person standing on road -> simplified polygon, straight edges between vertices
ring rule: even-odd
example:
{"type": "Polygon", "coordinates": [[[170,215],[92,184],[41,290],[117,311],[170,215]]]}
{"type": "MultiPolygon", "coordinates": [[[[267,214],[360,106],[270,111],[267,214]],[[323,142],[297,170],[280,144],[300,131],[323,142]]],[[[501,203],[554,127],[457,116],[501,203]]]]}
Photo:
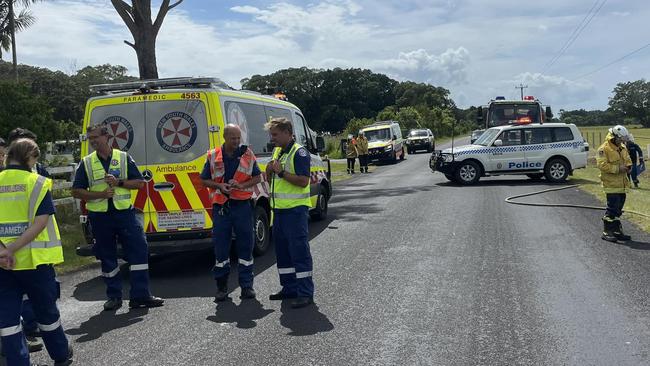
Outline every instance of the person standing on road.
{"type": "Polygon", "coordinates": [[[358,136],[356,140],[357,151],[359,156],[360,170],[361,173],[368,173],[368,154],[369,152],[368,147],[368,141],[363,131],[361,131],[358,136]]]}
{"type": "Polygon", "coordinates": [[[355,174],[355,162],[358,155],[356,141],[353,135],[349,135],[346,146],[347,169],[347,174],[355,174]]]}
{"type": "Polygon", "coordinates": [[[253,250],[254,244],[252,195],[254,186],[261,182],[261,172],[256,162],[256,158],[251,149],[241,144],[241,130],[237,125],[229,124],[224,129],[224,137],[225,143],[221,146],[209,151],[201,176],[203,185],[209,188],[211,200],[213,204],[212,214],[213,230],[212,234],[216,263],[213,271],[217,286],[215,302],[225,301],[228,296],[228,279],[230,271],[230,255],[233,229],[235,233],[239,271],[239,282],[241,289],[240,299],[252,299],[257,296],[253,288],[253,250]]]}
{"type": "Polygon", "coordinates": [[[267,164],[266,173],[271,183],[271,205],[274,214],[273,229],[273,238],[275,245],[278,272],[282,288],[279,292],[269,295],[270,300],[295,299],[292,304],[293,309],[307,306],[313,303],[314,285],[312,278],[312,271],[313,265],[308,240],[308,212],[310,205],[310,154],[306,149],[293,140],[293,127],[290,121],[285,118],[273,118],[264,126],[270,133],[272,141],[276,147],[273,152],[272,160],[267,164]]]}
{"type": "Polygon", "coordinates": [[[104,305],[104,311],[118,310],[122,305],[122,283],[119,271],[116,238],[120,242],[124,251],[124,255],[130,266],[130,308],[155,307],[162,306],[165,300],[151,295],[149,290],[148,259],[148,247],[142,225],[137,219],[131,203],[131,191],[144,187],[144,180],[132,158],[125,152],[112,148],[108,143],[108,128],[104,123],[88,127],[87,132],[88,141],[94,152],[84,157],[78,166],[72,188],[72,196],[85,201],[94,239],[93,249],[97,258],[101,261],[102,274],[106,285],[108,299],[104,305]]]}
{"type": "Polygon", "coordinates": [[[635,143],[634,138],[632,134],[630,134],[626,142],[626,146],[632,162],[632,167],[630,172],[628,176],[634,184],[635,188],[638,188],[639,183],[638,176],[637,164],[644,162],[643,157],[643,152],[641,148],[635,143]]]}
{"type": "Polygon", "coordinates": [[[625,144],[629,134],[626,128],[621,125],[617,125],[609,129],[606,141],[598,148],[597,165],[600,170],[600,177],[607,200],[607,206],[605,215],[602,219],[604,224],[602,239],[613,242],[620,240],[631,240],[630,236],[623,233],[620,218],[626,198],[626,193],[630,187],[630,182],[627,176],[631,169],[632,163],[625,144]]]}
{"type": "MultiPolygon", "coordinates": [[[[41,336],[37,323],[34,311],[29,297],[26,294],[23,299],[22,316],[22,321],[23,331],[26,337],[28,348],[30,352],[36,352],[42,350],[43,344],[37,337],[41,336]]],[[[18,127],[9,132],[7,144],[24,137],[37,143],[37,135],[28,129],[18,127]]],[[[36,162],[32,168],[32,172],[36,173],[46,178],[51,178],[49,173],[40,162],[36,162]]],[[[57,291],[60,295],[60,285],[57,279],[57,291]]]]}
{"type": "Polygon", "coordinates": [[[58,297],[58,287],[53,266],[63,262],[63,253],[59,231],[54,216],[55,210],[50,190],[52,185],[51,180],[32,172],[40,153],[38,146],[33,140],[22,138],[13,141],[9,147],[7,155],[7,166],[0,174],[0,201],[11,202],[11,209],[0,210],[0,279],[0,335],[3,352],[9,365],[30,365],[29,354],[21,322],[23,297],[26,293],[31,300],[37,322],[49,355],[55,362],[55,366],[68,365],[72,363],[72,350],[62,327],[56,301],[58,297]]]}

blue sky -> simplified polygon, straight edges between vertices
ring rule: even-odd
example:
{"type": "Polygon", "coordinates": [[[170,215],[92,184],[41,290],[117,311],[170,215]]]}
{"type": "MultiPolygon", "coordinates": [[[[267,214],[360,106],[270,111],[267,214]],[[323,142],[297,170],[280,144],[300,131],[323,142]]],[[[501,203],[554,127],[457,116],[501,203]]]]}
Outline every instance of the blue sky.
{"type": "MultiPolygon", "coordinates": [[[[186,0],[169,13],[158,38],[157,53],[160,76],[217,76],[237,88],[241,79],[256,74],[267,74],[283,68],[304,66],[316,68],[350,67],[367,68],[386,74],[396,79],[430,83],[448,88],[457,104],[462,107],[484,104],[496,95],[517,98],[519,93],[515,86],[521,82],[528,85],[527,94],[535,96],[555,109],[605,109],[615,83],[650,77],[650,47],[625,60],[586,77],[578,78],[650,42],[650,7],[643,0],[554,0],[534,1],[496,0],[413,0],[391,1],[354,0],[294,1],[255,1],[186,0]],[[566,52],[551,67],[545,67],[593,7],[601,7],[598,13],[566,52]]],[[[33,4],[32,12],[37,18],[37,24],[18,35],[19,62],[72,73],[83,66],[108,63],[125,65],[135,75],[138,69],[135,54],[122,40],[133,40],[108,0],[56,0],[33,4]]],[[[155,10],[161,1],[153,0],[155,10]]]]}

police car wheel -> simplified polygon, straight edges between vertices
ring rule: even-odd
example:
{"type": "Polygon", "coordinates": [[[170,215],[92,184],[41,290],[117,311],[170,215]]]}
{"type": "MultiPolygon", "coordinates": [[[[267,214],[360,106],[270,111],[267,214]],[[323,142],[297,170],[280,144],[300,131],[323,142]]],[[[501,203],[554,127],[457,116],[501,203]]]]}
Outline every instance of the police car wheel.
{"type": "Polygon", "coordinates": [[[468,161],[461,164],[457,169],[454,175],[457,182],[464,185],[471,185],[476,183],[480,178],[480,167],[474,161],[468,161]]]}
{"type": "Polygon", "coordinates": [[[255,207],[254,228],[254,236],[255,240],[254,245],[254,255],[259,256],[263,255],[267,250],[269,246],[270,242],[270,235],[269,220],[268,215],[265,209],[260,206],[255,207]]]}
{"type": "Polygon", "coordinates": [[[569,174],[569,166],[564,160],[560,159],[553,159],[547,163],[545,167],[545,172],[544,174],[547,180],[548,181],[553,183],[562,182],[566,180],[569,174]]]}

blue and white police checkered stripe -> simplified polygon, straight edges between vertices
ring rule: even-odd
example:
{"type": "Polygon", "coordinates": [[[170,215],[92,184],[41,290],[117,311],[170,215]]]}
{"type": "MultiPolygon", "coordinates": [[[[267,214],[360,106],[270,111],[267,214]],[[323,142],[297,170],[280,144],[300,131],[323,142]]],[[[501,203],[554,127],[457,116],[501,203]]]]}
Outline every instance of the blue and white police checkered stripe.
{"type": "Polygon", "coordinates": [[[538,151],[550,149],[564,149],[569,148],[576,149],[582,146],[583,142],[562,142],[564,143],[540,144],[530,145],[512,146],[492,148],[489,148],[461,151],[454,154],[458,156],[474,154],[484,154],[507,153],[515,152],[520,151],[538,151]]]}

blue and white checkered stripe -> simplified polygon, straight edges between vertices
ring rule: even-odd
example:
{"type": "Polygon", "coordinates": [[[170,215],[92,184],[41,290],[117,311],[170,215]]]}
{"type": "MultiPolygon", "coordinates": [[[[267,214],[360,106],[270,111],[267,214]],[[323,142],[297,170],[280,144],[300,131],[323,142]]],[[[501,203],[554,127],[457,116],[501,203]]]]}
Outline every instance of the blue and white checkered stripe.
{"type": "Polygon", "coordinates": [[[516,146],[494,147],[461,151],[454,154],[458,156],[480,154],[487,154],[510,153],[520,151],[539,151],[551,149],[577,149],[581,147],[583,143],[581,142],[563,142],[561,143],[544,144],[526,145],[516,146]]]}

